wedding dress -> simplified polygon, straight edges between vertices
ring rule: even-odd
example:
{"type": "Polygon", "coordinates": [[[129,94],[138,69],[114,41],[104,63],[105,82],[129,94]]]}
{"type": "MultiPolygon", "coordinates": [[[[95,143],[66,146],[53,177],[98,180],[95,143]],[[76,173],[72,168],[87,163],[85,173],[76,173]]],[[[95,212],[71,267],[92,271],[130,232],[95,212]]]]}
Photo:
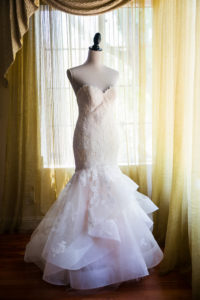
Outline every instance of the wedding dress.
{"type": "Polygon", "coordinates": [[[93,85],[83,85],[76,94],[79,111],[79,115],[74,133],[73,145],[76,169],[70,181],[68,182],[33,233],[27,245],[24,258],[26,262],[34,262],[43,272],[43,279],[51,284],[62,285],[69,285],[76,289],[92,289],[149,275],[148,269],[158,264],[163,259],[163,253],[152,234],[153,222],[151,217],[153,211],[159,209],[148,197],[137,191],[138,185],[127,176],[123,174],[117,164],[117,156],[119,143],[118,134],[118,128],[114,112],[116,96],[116,86],[110,86],[105,92],[93,85]]]}

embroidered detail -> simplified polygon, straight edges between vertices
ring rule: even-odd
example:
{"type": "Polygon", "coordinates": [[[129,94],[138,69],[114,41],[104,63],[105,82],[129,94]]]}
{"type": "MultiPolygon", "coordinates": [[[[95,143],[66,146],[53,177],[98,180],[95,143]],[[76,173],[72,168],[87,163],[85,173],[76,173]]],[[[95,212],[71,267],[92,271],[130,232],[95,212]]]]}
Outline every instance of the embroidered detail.
{"type": "Polygon", "coordinates": [[[64,252],[66,248],[67,245],[65,241],[62,241],[58,243],[57,246],[52,248],[51,250],[53,257],[54,257],[59,254],[64,252]]]}

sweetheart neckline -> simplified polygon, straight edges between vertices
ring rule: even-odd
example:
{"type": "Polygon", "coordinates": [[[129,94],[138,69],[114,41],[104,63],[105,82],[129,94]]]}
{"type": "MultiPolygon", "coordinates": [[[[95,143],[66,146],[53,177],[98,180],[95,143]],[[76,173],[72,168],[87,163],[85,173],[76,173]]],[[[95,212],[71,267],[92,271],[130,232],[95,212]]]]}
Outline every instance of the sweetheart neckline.
{"type": "Polygon", "coordinates": [[[115,86],[113,85],[109,86],[105,91],[102,91],[99,87],[94,85],[85,84],[81,86],[78,90],[76,94],[76,98],[77,97],[80,91],[85,87],[89,87],[96,88],[98,90],[104,95],[110,90],[113,88],[115,88],[115,86]]]}

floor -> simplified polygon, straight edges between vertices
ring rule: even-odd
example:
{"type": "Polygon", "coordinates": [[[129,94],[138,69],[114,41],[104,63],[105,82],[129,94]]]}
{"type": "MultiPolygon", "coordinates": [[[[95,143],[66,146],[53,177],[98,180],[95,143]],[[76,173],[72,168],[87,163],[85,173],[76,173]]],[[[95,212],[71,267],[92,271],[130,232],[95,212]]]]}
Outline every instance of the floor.
{"type": "Polygon", "coordinates": [[[14,299],[25,300],[33,299],[50,300],[79,299],[83,300],[88,299],[111,300],[116,299],[131,300],[129,299],[140,300],[147,299],[158,300],[166,299],[175,300],[192,299],[191,293],[190,278],[189,273],[181,274],[175,271],[163,276],[158,274],[158,266],[150,270],[150,275],[137,282],[130,281],[122,283],[118,288],[108,288],[97,291],[93,291],[93,293],[85,293],[76,291],[63,286],[54,286],[45,282],[41,279],[42,273],[34,264],[26,263],[23,260],[25,246],[29,239],[30,235],[18,234],[13,235],[0,235],[0,300],[14,299]]]}

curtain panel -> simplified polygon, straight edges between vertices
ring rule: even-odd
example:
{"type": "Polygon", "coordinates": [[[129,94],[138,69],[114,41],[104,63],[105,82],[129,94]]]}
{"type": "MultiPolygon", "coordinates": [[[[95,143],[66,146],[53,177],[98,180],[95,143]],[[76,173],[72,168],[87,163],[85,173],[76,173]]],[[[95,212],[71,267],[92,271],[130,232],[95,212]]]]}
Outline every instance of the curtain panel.
{"type": "MultiPolygon", "coordinates": [[[[151,57],[152,46],[151,39],[151,8],[124,7],[102,15],[82,17],[63,13],[44,5],[35,15],[37,36],[36,44],[37,54],[37,77],[39,89],[41,127],[42,137],[41,136],[43,165],[45,170],[51,169],[52,177],[57,195],[61,187],[71,175],[74,170],[74,162],[72,140],[78,113],[76,98],[66,74],[67,68],[81,64],[86,60],[88,53],[88,48],[93,42],[94,33],[99,31],[102,35],[101,45],[104,64],[118,70],[121,75],[117,84],[118,103],[117,108],[117,119],[119,124],[121,145],[119,152],[118,163],[123,171],[140,185],[140,191],[146,193],[151,191],[151,179],[149,175],[151,171],[151,69],[152,62],[151,57]]],[[[41,202],[44,212],[50,206],[46,197],[42,197],[41,202]]]]}
{"type": "Polygon", "coordinates": [[[199,287],[200,279],[200,163],[200,84],[200,1],[182,0],[184,1],[153,0],[153,76],[152,107],[153,111],[152,118],[153,159],[152,188],[152,198],[154,202],[160,209],[155,215],[154,234],[159,243],[165,245],[164,258],[160,266],[163,274],[177,268],[183,270],[190,270],[192,261],[192,282],[194,299],[200,299],[200,291],[199,287]]]}
{"type": "Polygon", "coordinates": [[[26,211],[26,204],[29,203],[29,210],[33,209],[35,217],[39,210],[36,199],[40,196],[40,181],[41,171],[40,140],[39,114],[36,71],[35,40],[34,20],[32,18],[30,29],[24,38],[24,46],[17,54],[16,59],[8,73],[9,87],[9,103],[7,132],[6,149],[5,175],[4,179],[3,194],[0,204],[0,232],[15,232],[20,226],[23,215],[29,213],[26,211]]]}
{"type": "Polygon", "coordinates": [[[0,0],[0,38],[1,42],[0,53],[0,80],[2,84],[6,86],[7,82],[6,77],[8,69],[14,61],[17,51],[22,48],[24,34],[27,32],[29,25],[29,19],[39,7],[39,0],[0,0]]]}

